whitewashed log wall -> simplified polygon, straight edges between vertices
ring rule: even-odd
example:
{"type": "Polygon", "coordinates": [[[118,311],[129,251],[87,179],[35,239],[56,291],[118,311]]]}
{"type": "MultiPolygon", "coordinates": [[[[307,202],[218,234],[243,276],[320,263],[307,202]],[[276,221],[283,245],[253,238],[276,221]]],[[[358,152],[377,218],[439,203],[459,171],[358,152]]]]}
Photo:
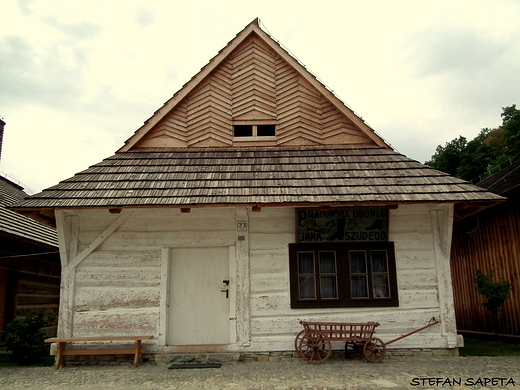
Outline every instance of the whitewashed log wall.
{"type": "Polygon", "coordinates": [[[295,336],[301,329],[300,320],[351,322],[377,321],[381,324],[376,333],[384,342],[426,324],[432,316],[442,320],[441,324],[391,345],[396,348],[455,348],[457,344],[449,264],[452,205],[404,205],[390,212],[390,240],[395,242],[400,307],[377,308],[290,309],[288,244],[295,241],[295,213],[293,208],[263,208],[260,213],[243,208],[216,208],[194,209],[184,215],[177,209],[145,209],[125,210],[120,214],[111,214],[106,210],[57,211],[57,217],[63,268],[59,336],[129,335],[150,334],[156,336],[148,347],[157,352],[175,351],[165,345],[167,308],[169,248],[212,246],[226,246],[231,248],[230,302],[231,310],[230,332],[232,342],[227,349],[245,351],[293,350],[295,336]],[[249,222],[248,232],[237,232],[237,219],[249,222]]]}

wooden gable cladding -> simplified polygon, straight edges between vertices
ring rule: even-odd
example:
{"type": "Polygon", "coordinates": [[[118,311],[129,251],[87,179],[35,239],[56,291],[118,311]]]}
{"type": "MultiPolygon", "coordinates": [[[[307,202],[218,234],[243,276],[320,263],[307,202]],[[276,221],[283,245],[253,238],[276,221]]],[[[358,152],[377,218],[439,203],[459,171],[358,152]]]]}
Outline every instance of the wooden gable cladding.
{"type": "Polygon", "coordinates": [[[276,119],[276,80],[275,82],[276,70],[275,64],[276,62],[275,55],[255,33],[232,53],[228,61],[231,65],[232,71],[231,79],[232,83],[232,108],[233,120],[251,120],[276,119]]]}
{"type": "Polygon", "coordinates": [[[136,148],[161,147],[196,147],[324,145],[373,145],[388,147],[380,138],[302,66],[253,22],[232,41],[197,75],[188,83],[132,137],[120,151],[126,151],[136,148]],[[253,144],[248,140],[234,139],[233,128],[235,124],[267,124],[276,125],[276,138],[267,140],[255,140],[253,144]]]}
{"type": "Polygon", "coordinates": [[[224,64],[200,84],[182,101],[178,104],[172,112],[161,120],[155,128],[151,131],[135,147],[173,147],[206,146],[214,147],[231,145],[231,81],[230,76],[231,70],[224,64]]]}

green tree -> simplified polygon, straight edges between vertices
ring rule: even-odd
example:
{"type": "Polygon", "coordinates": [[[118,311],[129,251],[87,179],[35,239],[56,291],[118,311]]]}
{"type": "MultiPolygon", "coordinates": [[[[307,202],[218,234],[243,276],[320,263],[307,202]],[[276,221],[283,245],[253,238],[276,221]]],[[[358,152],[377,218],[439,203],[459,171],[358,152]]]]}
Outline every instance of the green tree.
{"type": "Polygon", "coordinates": [[[461,152],[460,162],[456,171],[456,176],[465,180],[471,180],[487,170],[490,164],[492,158],[492,150],[485,142],[486,139],[491,130],[489,129],[482,129],[478,136],[467,143],[465,147],[461,152]]]}
{"type": "Polygon", "coordinates": [[[506,159],[516,157],[520,152],[520,110],[516,109],[516,104],[508,107],[503,108],[502,119],[502,126],[501,126],[504,131],[504,152],[502,157],[506,159]]]}
{"type": "Polygon", "coordinates": [[[461,160],[463,150],[466,148],[467,140],[465,137],[461,136],[445,144],[445,146],[437,145],[436,151],[431,160],[425,163],[435,169],[436,169],[455,176],[459,167],[461,160]]]}
{"type": "Polygon", "coordinates": [[[465,180],[471,181],[489,170],[492,166],[499,166],[505,162],[510,160],[514,161],[520,157],[520,110],[516,109],[516,105],[503,108],[502,117],[502,124],[499,128],[493,129],[483,128],[475,138],[468,142],[465,137],[460,136],[442,146],[437,146],[436,151],[431,160],[424,163],[434,168],[465,180]]]}

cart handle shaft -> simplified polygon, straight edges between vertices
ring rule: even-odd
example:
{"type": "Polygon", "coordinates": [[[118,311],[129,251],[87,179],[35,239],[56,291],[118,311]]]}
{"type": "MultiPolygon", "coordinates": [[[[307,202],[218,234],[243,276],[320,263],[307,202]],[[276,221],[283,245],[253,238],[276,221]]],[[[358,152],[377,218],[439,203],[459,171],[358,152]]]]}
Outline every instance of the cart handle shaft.
{"type": "Polygon", "coordinates": [[[401,336],[395,339],[389,341],[383,344],[387,345],[400,340],[413,334],[419,332],[436,324],[440,322],[438,321],[433,317],[428,325],[425,326],[408,333],[401,336]]]}

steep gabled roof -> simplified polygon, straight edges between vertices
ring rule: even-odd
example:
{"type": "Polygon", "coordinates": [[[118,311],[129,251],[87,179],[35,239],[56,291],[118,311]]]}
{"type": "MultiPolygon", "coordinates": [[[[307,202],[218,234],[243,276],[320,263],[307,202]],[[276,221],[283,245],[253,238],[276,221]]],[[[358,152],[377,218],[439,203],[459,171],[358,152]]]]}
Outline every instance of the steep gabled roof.
{"type": "Polygon", "coordinates": [[[395,152],[368,126],[264,31],[256,19],[243,30],[134,134],[116,154],[80,173],[13,206],[16,210],[53,224],[55,209],[82,208],[163,207],[271,206],[396,205],[406,203],[455,203],[457,219],[504,200],[499,196],[421,164],[395,152]],[[233,124],[251,123],[276,123],[276,136],[266,141],[248,144],[233,137],[233,124]]]}
{"type": "Polygon", "coordinates": [[[390,147],[370,127],[329,90],[313,75],[260,27],[257,18],[239,33],[220,52],[153,115],[117,152],[126,152],[138,147],[163,146],[232,146],[232,122],[246,119],[267,120],[276,120],[279,128],[277,145],[308,145],[344,143],[345,137],[359,144],[363,143],[386,147],[390,147]],[[213,143],[203,142],[212,137],[213,143]]]}

